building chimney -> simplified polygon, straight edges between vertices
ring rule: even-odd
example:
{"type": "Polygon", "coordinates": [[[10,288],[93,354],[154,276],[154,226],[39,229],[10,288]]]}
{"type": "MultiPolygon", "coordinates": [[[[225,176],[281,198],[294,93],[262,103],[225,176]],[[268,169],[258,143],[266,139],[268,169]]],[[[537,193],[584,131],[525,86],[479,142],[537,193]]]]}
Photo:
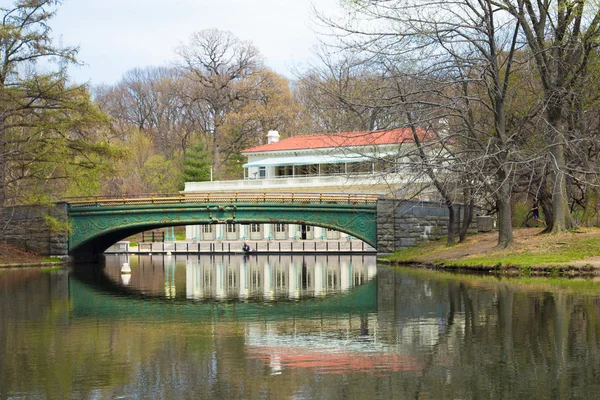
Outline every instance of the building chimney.
{"type": "Polygon", "coordinates": [[[279,142],[280,136],[278,132],[279,131],[271,130],[268,132],[267,139],[268,144],[279,142]]]}

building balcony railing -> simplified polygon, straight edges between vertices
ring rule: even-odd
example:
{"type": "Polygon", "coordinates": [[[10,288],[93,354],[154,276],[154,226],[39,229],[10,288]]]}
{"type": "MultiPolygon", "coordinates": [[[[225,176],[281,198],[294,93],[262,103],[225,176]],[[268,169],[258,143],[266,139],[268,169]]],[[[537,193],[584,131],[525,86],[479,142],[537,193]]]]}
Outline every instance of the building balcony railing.
{"type": "Polygon", "coordinates": [[[278,189],[293,190],[294,188],[305,190],[308,188],[354,188],[358,189],[363,188],[367,189],[382,185],[388,187],[392,184],[395,185],[407,182],[403,174],[393,173],[370,173],[368,174],[346,174],[322,176],[315,175],[293,176],[281,176],[272,178],[203,182],[186,182],[184,192],[231,191],[236,191],[271,190],[278,189]]]}

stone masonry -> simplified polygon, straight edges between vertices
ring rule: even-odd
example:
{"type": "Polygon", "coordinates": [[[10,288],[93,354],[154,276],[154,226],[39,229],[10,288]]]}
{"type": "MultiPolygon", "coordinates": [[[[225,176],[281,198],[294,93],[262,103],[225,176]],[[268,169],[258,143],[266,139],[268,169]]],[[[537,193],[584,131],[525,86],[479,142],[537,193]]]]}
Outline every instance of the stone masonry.
{"type": "MultiPolygon", "coordinates": [[[[378,254],[388,254],[417,245],[425,241],[436,240],[447,234],[448,210],[444,204],[429,202],[379,198],[377,206],[377,248],[378,254]]],[[[461,205],[456,205],[456,231],[458,235],[461,220],[463,215],[463,209],[461,205]]],[[[475,217],[468,232],[476,232],[475,217]]]]}
{"type": "Polygon", "coordinates": [[[62,227],[52,223],[50,220],[58,221],[59,223],[66,224],[67,220],[67,210],[66,203],[59,203],[54,206],[21,206],[7,207],[0,209],[0,241],[10,243],[45,256],[66,256],[68,253],[68,233],[64,224],[62,227]]]}

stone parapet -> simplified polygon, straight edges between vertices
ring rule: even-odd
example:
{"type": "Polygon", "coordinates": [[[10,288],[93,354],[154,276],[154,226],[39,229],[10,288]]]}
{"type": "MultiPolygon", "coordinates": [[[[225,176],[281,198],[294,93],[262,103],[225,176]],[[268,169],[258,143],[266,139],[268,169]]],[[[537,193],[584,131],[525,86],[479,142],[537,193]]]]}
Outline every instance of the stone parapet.
{"type": "Polygon", "coordinates": [[[47,256],[66,256],[68,252],[67,210],[66,203],[59,203],[54,206],[21,206],[5,207],[0,209],[0,240],[39,254],[47,256]]]}

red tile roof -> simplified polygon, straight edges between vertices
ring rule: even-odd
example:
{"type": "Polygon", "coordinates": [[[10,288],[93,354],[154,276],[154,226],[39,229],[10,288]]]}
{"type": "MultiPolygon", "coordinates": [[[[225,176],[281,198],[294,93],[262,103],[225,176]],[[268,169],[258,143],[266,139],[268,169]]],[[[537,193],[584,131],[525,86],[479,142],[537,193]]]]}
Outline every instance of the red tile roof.
{"type": "MultiPolygon", "coordinates": [[[[295,136],[281,140],[277,142],[253,147],[242,151],[242,153],[252,153],[278,151],[311,149],[324,148],[379,145],[396,144],[413,141],[412,132],[409,128],[401,129],[372,131],[350,132],[327,134],[295,136]]],[[[418,131],[421,136],[425,135],[423,131],[418,131]]]]}

